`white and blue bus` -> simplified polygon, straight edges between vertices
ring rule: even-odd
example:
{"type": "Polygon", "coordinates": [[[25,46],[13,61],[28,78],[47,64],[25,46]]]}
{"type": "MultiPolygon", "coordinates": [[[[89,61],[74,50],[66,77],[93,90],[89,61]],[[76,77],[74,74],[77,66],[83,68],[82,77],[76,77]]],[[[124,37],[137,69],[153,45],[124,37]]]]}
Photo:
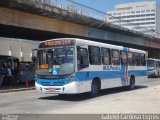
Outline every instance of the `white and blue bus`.
{"type": "Polygon", "coordinates": [[[142,50],[140,50],[119,46],[97,42],[82,39],[72,38],[61,38],[59,39],[54,39],[41,42],[37,50],[37,57],[32,56],[36,61],[36,78],[35,85],[37,90],[43,93],[66,94],[77,94],[81,93],[90,92],[92,97],[97,96],[99,91],[103,89],[118,87],[123,86],[127,86],[132,90],[135,86],[135,85],[147,79],[147,68],[146,64],[147,52],[142,50]]]}
{"type": "Polygon", "coordinates": [[[160,59],[148,58],[147,61],[148,75],[148,77],[160,77],[160,59]]]}

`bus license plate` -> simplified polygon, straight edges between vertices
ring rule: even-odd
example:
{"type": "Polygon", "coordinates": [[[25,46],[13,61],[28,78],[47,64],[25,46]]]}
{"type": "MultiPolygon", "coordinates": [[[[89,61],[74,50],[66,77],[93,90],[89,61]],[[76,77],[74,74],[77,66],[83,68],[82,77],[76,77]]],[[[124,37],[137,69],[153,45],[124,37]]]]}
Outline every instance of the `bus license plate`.
{"type": "Polygon", "coordinates": [[[48,88],[49,91],[55,91],[55,88],[48,88]]]}

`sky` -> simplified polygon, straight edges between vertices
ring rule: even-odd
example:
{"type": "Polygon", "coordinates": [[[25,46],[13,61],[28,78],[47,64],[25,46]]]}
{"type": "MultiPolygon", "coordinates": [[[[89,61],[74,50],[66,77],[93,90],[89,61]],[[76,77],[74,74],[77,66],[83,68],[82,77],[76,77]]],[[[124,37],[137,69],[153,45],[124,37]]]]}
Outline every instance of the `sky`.
{"type": "MultiPolygon", "coordinates": [[[[106,13],[108,11],[113,10],[115,5],[117,4],[124,3],[133,2],[142,1],[146,1],[144,0],[71,0],[77,2],[86,6],[88,6],[101,11],[106,13]]],[[[160,1],[160,0],[156,0],[159,1],[160,1]]]]}

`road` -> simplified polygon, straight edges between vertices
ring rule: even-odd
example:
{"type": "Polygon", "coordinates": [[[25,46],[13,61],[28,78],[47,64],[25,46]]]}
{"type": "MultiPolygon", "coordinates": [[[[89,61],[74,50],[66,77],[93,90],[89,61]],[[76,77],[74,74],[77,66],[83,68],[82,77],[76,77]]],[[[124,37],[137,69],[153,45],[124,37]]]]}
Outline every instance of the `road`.
{"type": "Polygon", "coordinates": [[[105,90],[101,92],[100,96],[99,96],[95,98],[90,98],[87,94],[68,96],[64,97],[60,97],[56,95],[52,95],[38,94],[35,90],[27,91],[16,92],[6,93],[1,93],[0,96],[0,113],[7,113],[24,114],[22,113],[28,114],[32,113],[33,114],[45,114],[50,113],[48,114],[57,113],[86,113],[90,114],[97,113],[101,114],[104,113],[160,113],[160,95],[159,97],[160,89],[160,78],[151,78],[153,79],[149,79],[144,83],[140,85],[142,86],[137,86],[135,90],[129,91],[123,88],[117,88],[105,90]]]}

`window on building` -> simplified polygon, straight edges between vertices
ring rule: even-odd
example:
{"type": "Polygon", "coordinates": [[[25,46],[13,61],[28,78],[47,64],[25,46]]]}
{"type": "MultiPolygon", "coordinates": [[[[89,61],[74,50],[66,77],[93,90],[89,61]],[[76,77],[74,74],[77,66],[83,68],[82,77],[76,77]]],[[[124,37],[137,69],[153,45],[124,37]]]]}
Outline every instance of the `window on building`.
{"type": "Polygon", "coordinates": [[[155,24],[155,22],[151,22],[151,24],[155,24]]]}
{"type": "Polygon", "coordinates": [[[141,21],[145,21],[147,19],[141,19],[141,21]]]}
{"type": "Polygon", "coordinates": [[[140,19],[136,19],[136,21],[140,21],[140,19]]]}
{"type": "Polygon", "coordinates": [[[152,11],[151,9],[151,12],[155,12],[154,8],[152,11]]]}
{"type": "Polygon", "coordinates": [[[141,17],[141,15],[136,15],[136,17],[141,17]]]}
{"type": "Polygon", "coordinates": [[[108,48],[101,48],[102,59],[102,63],[105,65],[109,65],[111,63],[110,59],[111,61],[110,56],[110,49],[108,48]]]}
{"type": "Polygon", "coordinates": [[[135,11],[130,12],[133,14],[135,14],[135,11]]]}
{"type": "Polygon", "coordinates": [[[145,17],[147,15],[141,15],[141,17],[145,17]]]}
{"type": "Polygon", "coordinates": [[[140,11],[136,11],[136,13],[140,13],[140,11]]]}
{"type": "Polygon", "coordinates": [[[146,10],[146,12],[150,12],[150,10],[146,10]]]}
{"type": "Polygon", "coordinates": [[[150,14],[150,16],[155,16],[155,14],[150,14]]]}
{"type": "Polygon", "coordinates": [[[139,25],[145,25],[147,23],[142,23],[139,25]]]}
{"type": "Polygon", "coordinates": [[[120,65],[120,57],[119,50],[112,50],[112,64],[115,65],[120,65]]]}
{"type": "Polygon", "coordinates": [[[141,13],[145,13],[144,9],[143,11],[142,9],[141,13]]]}
{"type": "Polygon", "coordinates": [[[90,64],[95,65],[100,65],[101,64],[101,60],[100,47],[89,46],[89,58],[90,64]]]}

